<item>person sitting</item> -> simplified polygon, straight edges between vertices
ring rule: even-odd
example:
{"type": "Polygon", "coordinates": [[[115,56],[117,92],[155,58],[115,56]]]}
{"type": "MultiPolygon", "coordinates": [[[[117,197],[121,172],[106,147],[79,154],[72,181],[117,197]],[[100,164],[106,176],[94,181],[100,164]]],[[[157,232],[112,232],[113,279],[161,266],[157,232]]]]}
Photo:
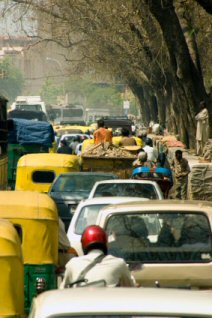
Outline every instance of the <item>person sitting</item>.
{"type": "Polygon", "coordinates": [[[140,151],[138,155],[138,159],[136,159],[133,163],[133,167],[135,168],[133,171],[132,178],[137,179],[143,179],[152,177],[151,168],[153,167],[152,163],[148,160],[147,159],[147,153],[143,151],[140,151]]]}
{"type": "Polygon", "coordinates": [[[95,130],[93,135],[94,139],[94,144],[98,144],[100,143],[107,142],[112,143],[112,133],[109,129],[105,128],[104,124],[104,120],[101,119],[97,121],[98,129],[96,131],[95,130]]]}
{"type": "MultiPolygon", "coordinates": [[[[69,287],[69,285],[80,280],[85,280],[89,283],[94,283],[100,281],[105,281],[106,287],[114,287],[118,286],[123,287],[135,287],[135,281],[130,272],[127,265],[124,260],[125,259],[115,257],[111,255],[108,255],[108,241],[106,232],[100,227],[96,225],[89,226],[83,231],[81,239],[81,243],[84,254],[83,256],[75,257],[70,260],[66,265],[66,268],[64,278],[59,288],[62,289],[69,287]]],[[[79,286],[77,283],[75,286],[79,286]]]]}
{"type": "Polygon", "coordinates": [[[158,156],[158,153],[156,149],[153,146],[153,144],[152,139],[147,137],[145,141],[145,147],[144,145],[143,149],[147,154],[147,159],[153,163],[157,163],[156,162],[158,156]]]}
{"type": "Polygon", "coordinates": [[[57,149],[57,153],[64,154],[72,154],[72,150],[68,145],[67,141],[64,139],[60,141],[61,146],[57,149]]]}
{"type": "Polygon", "coordinates": [[[122,139],[120,141],[119,146],[135,146],[137,145],[136,140],[132,137],[129,136],[130,134],[129,130],[125,127],[123,127],[121,131],[122,137],[122,139]]]}

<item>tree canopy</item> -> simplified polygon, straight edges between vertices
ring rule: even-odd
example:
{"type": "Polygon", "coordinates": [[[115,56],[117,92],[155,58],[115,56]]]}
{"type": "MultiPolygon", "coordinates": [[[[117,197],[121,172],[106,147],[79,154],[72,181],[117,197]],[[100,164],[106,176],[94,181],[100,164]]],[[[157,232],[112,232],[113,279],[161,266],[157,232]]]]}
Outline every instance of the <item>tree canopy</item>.
{"type": "Polygon", "coordinates": [[[0,94],[6,97],[10,102],[14,100],[16,96],[20,94],[22,90],[24,83],[23,75],[21,73],[14,65],[11,58],[5,58],[1,60],[0,67],[0,94]]]}
{"type": "Polygon", "coordinates": [[[158,121],[172,132],[178,134],[183,142],[189,147],[194,146],[196,124],[195,119],[195,114],[199,109],[199,102],[204,99],[207,103],[208,109],[212,117],[211,94],[211,57],[212,27],[209,22],[211,11],[210,1],[204,0],[193,1],[189,0],[110,0],[106,1],[98,0],[46,0],[42,1],[32,0],[17,0],[12,3],[25,10],[31,10],[38,22],[37,42],[54,42],[64,48],[66,60],[74,67],[76,72],[86,73],[94,70],[98,74],[126,83],[138,99],[142,110],[143,121],[147,124],[149,120],[158,121]]]}

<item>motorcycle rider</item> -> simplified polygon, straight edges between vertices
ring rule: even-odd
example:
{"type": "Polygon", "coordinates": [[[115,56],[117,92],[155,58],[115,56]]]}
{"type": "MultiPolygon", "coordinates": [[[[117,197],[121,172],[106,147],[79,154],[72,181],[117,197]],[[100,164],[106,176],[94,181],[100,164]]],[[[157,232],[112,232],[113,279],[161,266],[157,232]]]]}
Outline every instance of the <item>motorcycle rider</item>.
{"type": "Polygon", "coordinates": [[[82,271],[86,274],[82,277],[87,280],[88,283],[93,283],[104,280],[107,287],[113,287],[120,286],[124,287],[135,286],[135,281],[130,272],[127,265],[123,259],[112,256],[107,254],[108,250],[107,245],[107,235],[105,231],[100,227],[96,225],[91,225],[86,228],[83,233],[81,238],[81,242],[84,255],[79,257],[74,257],[66,264],[66,268],[64,278],[60,286],[60,289],[64,289],[74,282],[79,280],[82,276],[82,271]]]}

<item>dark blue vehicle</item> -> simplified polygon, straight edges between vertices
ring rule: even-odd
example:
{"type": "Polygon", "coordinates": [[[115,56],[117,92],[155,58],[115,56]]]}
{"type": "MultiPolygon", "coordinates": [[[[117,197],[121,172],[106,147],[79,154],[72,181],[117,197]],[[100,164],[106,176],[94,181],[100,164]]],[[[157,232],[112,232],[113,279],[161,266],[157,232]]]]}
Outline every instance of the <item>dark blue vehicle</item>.
{"type": "Polygon", "coordinates": [[[73,172],[68,173],[62,173],[56,178],[52,184],[48,194],[55,202],[57,206],[59,215],[63,222],[64,222],[66,231],[67,231],[74,212],[79,202],[84,199],[87,199],[93,186],[97,181],[101,181],[114,179],[118,179],[117,175],[111,173],[95,172],[73,172]]]}

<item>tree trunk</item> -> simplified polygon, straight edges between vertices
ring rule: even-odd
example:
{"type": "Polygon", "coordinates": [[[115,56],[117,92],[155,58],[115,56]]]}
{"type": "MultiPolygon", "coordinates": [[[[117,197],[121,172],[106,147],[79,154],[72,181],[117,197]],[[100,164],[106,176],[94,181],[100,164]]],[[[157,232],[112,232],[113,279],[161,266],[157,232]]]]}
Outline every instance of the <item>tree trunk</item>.
{"type": "Polygon", "coordinates": [[[144,0],[149,9],[160,25],[169,54],[171,67],[173,74],[172,79],[173,77],[173,100],[174,114],[177,123],[178,123],[180,138],[188,147],[193,147],[195,136],[196,123],[194,117],[195,114],[198,110],[200,100],[205,99],[207,95],[204,87],[202,75],[195,66],[191,58],[178,18],[174,9],[173,0],[155,1],[144,0]]]}

